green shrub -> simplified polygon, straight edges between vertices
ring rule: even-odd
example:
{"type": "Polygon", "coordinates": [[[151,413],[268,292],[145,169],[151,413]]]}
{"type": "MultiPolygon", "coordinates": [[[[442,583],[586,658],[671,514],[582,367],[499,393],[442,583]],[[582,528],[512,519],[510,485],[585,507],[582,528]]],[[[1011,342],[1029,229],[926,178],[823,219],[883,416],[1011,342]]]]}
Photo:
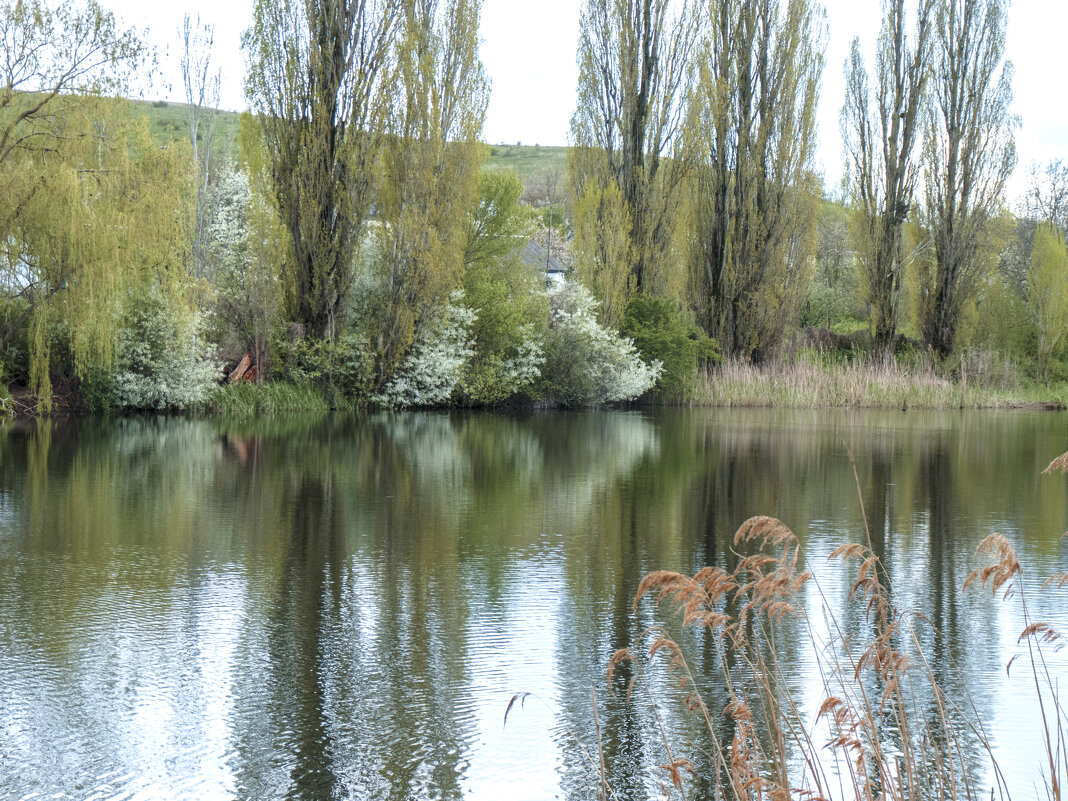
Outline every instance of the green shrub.
{"type": "Polygon", "coordinates": [[[699,364],[719,361],[719,352],[715,342],[706,336],[696,324],[670,299],[641,294],[632,298],[625,310],[622,333],[631,338],[645,362],[660,361],[663,366],[656,388],[662,397],[683,397],[691,391],[699,364]]]}
{"type": "Polygon", "coordinates": [[[276,370],[283,383],[314,386],[324,395],[331,406],[338,407],[360,402],[366,398],[371,386],[373,363],[373,355],[359,336],[352,333],[342,334],[336,342],[309,337],[294,339],[278,343],[275,349],[277,355],[276,370]]]}

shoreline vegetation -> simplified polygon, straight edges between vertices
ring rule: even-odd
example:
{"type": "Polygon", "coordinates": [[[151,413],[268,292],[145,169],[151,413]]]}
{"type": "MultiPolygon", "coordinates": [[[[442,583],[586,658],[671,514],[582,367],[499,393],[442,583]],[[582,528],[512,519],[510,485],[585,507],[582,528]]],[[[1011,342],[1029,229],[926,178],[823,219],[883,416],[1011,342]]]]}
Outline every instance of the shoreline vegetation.
{"type": "MultiPolygon", "coordinates": [[[[991,385],[979,379],[941,377],[931,366],[907,368],[895,361],[883,362],[829,360],[816,353],[805,353],[788,362],[761,365],[732,360],[703,371],[673,398],[651,393],[649,397],[614,405],[619,408],[689,407],[694,408],[861,409],[882,410],[959,410],[1062,411],[1068,408],[1064,387],[1047,388],[1021,382],[1010,385],[991,385]]],[[[372,402],[355,401],[310,382],[266,381],[261,383],[241,382],[212,387],[203,401],[181,412],[190,415],[246,417],[389,408],[372,402]]],[[[86,408],[76,381],[54,390],[54,416],[78,416],[101,413],[86,408]]],[[[0,397],[0,417],[36,417],[33,397],[25,388],[0,397]]],[[[522,409],[559,409],[573,406],[525,397],[491,407],[451,404],[426,405],[424,409],[469,408],[522,409]]]]}
{"type": "Polygon", "coordinates": [[[248,112],[220,114],[212,25],[185,18],[182,49],[186,104],[125,100],[154,50],[95,0],[0,1],[0,21],[9,31],[8,82],[0,88],[0,141],[0,172],[9,190],[0,200],[0,416],[163,412],[259,415],[373,408],[568,408],[658,405],[727,407],[930,409],[1062,409],[1068,385],[1068,166],[1056,161],[1032,168],[1026,201],[1014,210],[1004,188],[1017,165],[1011,69],[1003,59],[1008,10],[997,0],[884,1],[876,62],[866,65],[859,40],[852,46],[842,120],[849,170],[833,189],[816,170],[817,110],[823,70],[824,12],[818,0],[748,0],[730,14],[720,0],[643,0],[642,25],[621,4],[583,0],[576,102],[567,148],[484,142],[491,81],[480,59],[481,1],[416,4],[387,0],[340,22],[318,5],[255,0],[244,40],[248,112]],[[626,76],[648,75],[647,96],[626,76]],[[895,78],[885,64],[918,65],[895,78]],[[973,115],[952,116],[963,96],[973,115]]]}

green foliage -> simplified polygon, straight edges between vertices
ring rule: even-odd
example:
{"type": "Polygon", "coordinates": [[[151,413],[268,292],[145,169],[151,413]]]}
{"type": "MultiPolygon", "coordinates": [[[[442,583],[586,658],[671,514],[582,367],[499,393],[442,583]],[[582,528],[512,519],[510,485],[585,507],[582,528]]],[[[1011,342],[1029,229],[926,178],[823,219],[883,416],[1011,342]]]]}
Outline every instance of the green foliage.
{"type": "Polygon", "coordinates": [[[236,417],[257,417],[263,415],[298,412],[305,413],[327,413],[331,407],[320,388],[307,383],[267,382],[258,384],[240,382],[235,384],[225,384],[213,388],[208,401],[208,408],[217,414],[236,417]]]}
{"type": "Polygon", "coordinates": [[[478,198],[470,220],[464,256],[464,263],[467,269],[481,269],[514,260],[517,249],[532,231],[527,215],[519,203],[523,190],[523,184],[513,171],[493,169],[482,169],[478,178],[478,198]]]}
{"type": "Polygon", "coordinates": [[[469,330],[475,354],[465,365],[459,388],[464,400],[475,405],[495,405],[526,389],[536,376],[549,311],[541,271],[525,265],[517,254],[529,231],[526,215],[518,203],[523,188],[514,173],[490,169],[480,176],[480,199],[476,210],[463,281],[465,304],[477,315],[469,330]]]}
{"type": "Polygon", "coordinates": [[[643,294],[634,297],[628,305],[624,317],[622,333],[632,339],[643,360],[648,363],[659,361],[664,365],[656,386],[663,398],[682,398],[691,392],[699,365],[719,361],[720,355],[715,342],[707,337],[701,330],[680,308],[676,302],[643,294]]]}
{"type": "MultiPolygon", "coordinates": [[[[389,102],[375,201],[379,225],[374,229],[375,257],[372,263],[376,297],[365,305],[367,338],[375,350],[377,390],[384,389],[421,336],[426,341],[422,328],[437,324],[451,294],[460,286],[468,246],[481,240],[471,234],[470,221],[479,203],[480,164],[485,154],[480,139],[488,98],[488,81],[478,55],[480,3],[475,0],[458,0],[447,5],[432,3],[404,4],[390,81],[397,89],[389,102]]],[[[491,225],[502,220],[484,207],[480,221],[491,225]]],[[[493,236],[481,238],[483,244],[497,241],[493,236]]],[[[500,185],[500,192],[510,191],[507,184],[500,185]]]]}
{"type": "Polygon", "coordinates": [[[341,408],[364,401],[367,397],[372,385],[373,356],[363,340],[356,333],[345,333],[335,341],[312,337],[298,338],[276,344],[277,363],[276,371],[282,381],[293,385],[314,387],[333,408],[341,408]]]}
{"type": "Polygon", "coordinates": [[[0,281],[19,290],[32,307],[28,340],[29,382],[43,411],[49,409],[52,365],[51,331],[63,331],[66,337],[61,344],[71,355],[73,373],[82,376],[92,367],[107,367],[112,361],[118,310],[129,292],[151,283],[177,298],[186,291],[185,268],[189,238],[183,208],[191,196],[187,152],[181,145],[161,149],[150,137],[145,120],[131,118],[126,102],[72,97],[64,109],[65,135],[40,151],[0,166],[8,187],[0,213],[8,233],[0,281]]]}
{"type": "Polygon", "coordinates": [[[1028,276],[1028,301],[1037,331],[1037,354],[1039,378],[1048,384],[1050,375],[1050,364],[1063,348],[1065,334],[1068,329],[1068,253],[1063,235],[1051,226],[1042,224],[1036,232],[1030,272],[1028,276]]]}
{"type": "Polygon", "coordinates": [[[632,220],[622,193],[614,179],[609,179],[606,187],[600,188],[590,183],[576,203],[574,215],[576,268],[578,274],[600,303],[599,318],[608,327],[618,328],[629,300],[637,289],[633,272],[634,262],[634,244],[631,237],[632,220]]]}

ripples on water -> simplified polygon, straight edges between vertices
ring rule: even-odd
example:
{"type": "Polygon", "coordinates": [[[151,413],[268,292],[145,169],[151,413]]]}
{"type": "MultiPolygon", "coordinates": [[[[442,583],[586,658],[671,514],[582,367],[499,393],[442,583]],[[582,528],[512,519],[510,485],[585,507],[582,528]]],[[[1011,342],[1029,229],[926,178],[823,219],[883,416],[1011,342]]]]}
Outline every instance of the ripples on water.
{"type": "MultiPolygon", "coordinates": [[[[217,421],[133,420],[0,428],[0,798],[363,798],[578,799],[596,795],[596,775],[578,744],[595,749],[590,688],[598,698],[609,777],[621,798],[653,795],[665,757],[648,710],[611,698],[603,672],[614,649],[637,644],[656,617],[648,604],[634,614],[630,601],[645,571],[731,565],[730,539],[741,520],[758,513],[777,515],[797,531],[830,604],[844,606],[853,575],[822,557],[864,531],[844,443],[855,451],[876,550],[882,554],[902,607],[923,611],[944,635],[919,628],[921,642],[946,688],[976,704],[1018,797],[1030,796],[1039,742],[1024,670],[1003,671],[1021,627],[1016,607],[959,588],[977,563],[974,546],[994,529],[1014,539],[1024,561],[1036,615],[1068,626],[1062,599],[1037,589],[1042,577],[1066,568],[1066,480],[1039,476],[1042,466],[1068,447],[1062,415],[902,415],[701,411],[697,413],[593,413],[508,417],[424,414],[241,425],[217,421]],[[531,695],[502,724],[508,701],[519,691],[531,695]]],[[[701,736],[698,723],[671,703],[670,678],[655,670],[648,679],[663,695],[660,716],[678,747],[701,736]]],[[[794,689],[812,711],[822,699],[810,655],[798,647],[786,653],[794,689]]],[[[712,709],[723,699],[708,641],[689,639],[712,709]]],[[[810,619],[822,620],[821,597],[806,595],[810,619]]],[[[860,625],[854,612],[837,610],[845,625],[860,625]]],[[[983,764],[973,737],[969,760],[983,764]]]]}

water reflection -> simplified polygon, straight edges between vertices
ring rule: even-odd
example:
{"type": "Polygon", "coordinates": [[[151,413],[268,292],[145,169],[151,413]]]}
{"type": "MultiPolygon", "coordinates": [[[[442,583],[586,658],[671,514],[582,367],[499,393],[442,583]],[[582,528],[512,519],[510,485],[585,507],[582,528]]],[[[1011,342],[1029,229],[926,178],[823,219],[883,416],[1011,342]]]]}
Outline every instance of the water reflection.
{"type": "MultiPolygon", "coordinates": [[[[795,529],[846,632],[861,638],[872,626],[862,611],[845,603],[854,575],[823,557],[839,544],[867,538],[857,490],[863,495],[872,547],[882,557],[899,605],[926,613],[915,634],[943,684],[980,708],[1012,781],[1031,787],[1036,738],[1025,707],[1007,702],[1021,687],[1003,671],[1020,626],[1015,609],[979,593],[960,594],[978,541],[995,529],[1015,540],[1033,583],[1065,566],[1066,484],[1038,473],[1066,444],[1064,415],[702,412],[506,415],[424,414],[239,422],[139,418],[112,422],[42,423],[0,429],[0,796],[228,798],[589,798],[598,792],[591,687],[597,696],[609,782],[622,798],[655,795],[666,754],[647,696],[634,705],[610,694],[603,672],[613,650],[638,643],[657,617],[648,605],[632,611],[633,592],[647,570],[736,566],[733,530],[752,513],[777,515],[795,529]],[[537,694],[502,727],[507,700],[521,690],[537,694]],[[846,456],[846,445],[856,454],[857,480],[846,456]]],[[[701,761],[702,725],[678,706],[673,678],[655,667],[645,678],[670,741],[703,768],[689,798],[711,798],[710,769],[701,761]]],[[[786,627],[779,654],[800,697],[814,709],[821,695],[799,633],[786,627]]],[[[712,710],[725,706],[717,641],[695,636],[686,641],[712,710]]],[[[1038,595],[1036,613],[1066,621],[1053,596],[1038,595]]],[[[968,760],[980,766],[984,756],[974,736],[959,732],[968,760]]],[[[804,599],[814,621],[824,600],[804,599]]]]}

